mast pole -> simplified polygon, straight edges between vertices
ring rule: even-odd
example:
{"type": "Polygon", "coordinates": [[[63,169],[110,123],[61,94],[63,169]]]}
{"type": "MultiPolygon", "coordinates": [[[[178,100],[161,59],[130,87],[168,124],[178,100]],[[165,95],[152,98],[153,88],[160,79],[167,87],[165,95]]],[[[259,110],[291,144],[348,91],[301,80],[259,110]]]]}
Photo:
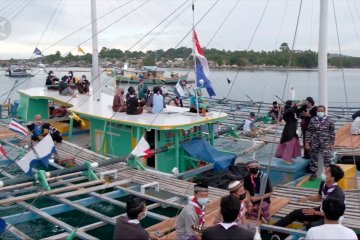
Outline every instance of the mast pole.
{"type": "Polygon", "coordinates": [[[98,45],[97,30],[97,26],[96,5],[96,0],[91,0],[91,10],[92,30],[92,65],[91,76],[93,84],[93,100],[100,101],[101,94],[100,81],[99,67],[98,58],[98,45]]]}
{"type": "Polygon", "coordinates": [[[327,40],[328,18],[328,0],[321,0],[320,5],[320,18],[319,37],[319,41],[318,64],[318,81],[319,101],[320,105],[324,105],[327,109],[328,103],[328,94],[327,71],[327,40]]]}
{"type": "Polygon", "coordinates": [[[199,103],[198,101],[199,97],[197,93],[198,93],[199,85],[198,87],[196,72],[196,55],[195,50],[196,46],[195,39],[194,33],[195,35],[195,12],[194,8],[195,8],[194,4],[194,0],[192,2],[192,20],[193,38],[193,59],[194,65],[195,79],[196,85],[195,92],[196,108],[198,117],[200,114],[199,103]]]}

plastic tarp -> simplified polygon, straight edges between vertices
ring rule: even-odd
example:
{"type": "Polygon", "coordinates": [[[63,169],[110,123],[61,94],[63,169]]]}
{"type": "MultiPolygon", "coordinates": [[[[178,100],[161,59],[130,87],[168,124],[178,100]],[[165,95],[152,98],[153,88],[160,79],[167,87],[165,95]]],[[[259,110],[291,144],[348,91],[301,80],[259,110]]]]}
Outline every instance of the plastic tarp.
{"type": "Polygon", "coordinates": [[[217,150],[208,142],[203,139],[195,139],[191,141],[181,144],[187,153],[193,157],[198,159],[204,162],[210,163],[214,165],[214,169],[217,170],[227,169],[229,166],[233,164],[236,158],[236,155],[234,154],[222,152],[217,150]]]}

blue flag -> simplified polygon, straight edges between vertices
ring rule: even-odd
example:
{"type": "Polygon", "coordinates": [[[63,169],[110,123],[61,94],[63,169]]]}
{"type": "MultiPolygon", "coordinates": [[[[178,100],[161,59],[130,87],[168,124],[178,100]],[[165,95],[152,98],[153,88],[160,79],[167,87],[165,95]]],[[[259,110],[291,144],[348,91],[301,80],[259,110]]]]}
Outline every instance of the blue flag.
{"type": "Polygon", "coordinates": [[[5,230],[7,226],[6,222],[1,218],[0,219],[0,234],[2,234],[5,230]]]}
{"type": "Polygon", "coordinates": [[[215,92],[210,81],[206,76],[202,65],[198,58],[196,58],[196,68],[195,72],[196,76],[196,83],[197,87],[205,87],[207,91],[209,96],[212,97],[212,96],[216,96],[215,92]],[[200,80],[203,80],[203,86],[200,82],[200,80]]]}
{"type": "Polygon", "coordinates": [[[37,56],[43,56],[42,52],[36,47],[33,53],[37,56]]]}

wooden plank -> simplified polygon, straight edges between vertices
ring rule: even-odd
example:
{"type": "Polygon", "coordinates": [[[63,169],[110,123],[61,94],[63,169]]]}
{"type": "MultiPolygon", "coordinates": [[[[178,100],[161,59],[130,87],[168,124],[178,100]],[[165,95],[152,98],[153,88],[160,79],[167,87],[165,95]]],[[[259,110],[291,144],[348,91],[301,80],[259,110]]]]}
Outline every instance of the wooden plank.
{"type": "Polygon", "coordinates": [[[127,179],[123,180],[117,181],[116,182],[108,183],[101,185],[93,187],[79,189],[77,190],[68,192],[61,194],[56,195],[57,197],[62,198],[67,198],[76,196],[88,193],[106,189],[109,188],[111,188],[119,185],[123,185],[131,183],[131,180],[127,179]]]}
{"type": "Polygon", "coordinates": [[[115,226],[116,222],[114,219],[103,214],[97,212],[93,210],[83,206],[81,204],[73,202],[67,199],[58,197],[56,196],[52,196],[52,199],[68,205],[80,211],[107,223],[115,226]]]}
{"type": "Polygon", "coordinates": [[[12,235],[16,237],[17,239],[32,240],[32,238],[15,227],[15,226],[12,225],[6,228],[6,232],[7,232],[12,235]]]}
{"type": "Polygon", "coordinates": [[[0,205],[5,205],[11,203],[23,201],[27,200],[44,196],[46,196],[72,190],[81,188],[95,185],[100,184],[102,184],[106,181],[104,180],[97,180],[89,182],[78,184],[56,189],[49,191],[43,191],[35,193],[25,195],[17,197],[14,197],[10,199],[4,199],[0,200],[0,205]]]}

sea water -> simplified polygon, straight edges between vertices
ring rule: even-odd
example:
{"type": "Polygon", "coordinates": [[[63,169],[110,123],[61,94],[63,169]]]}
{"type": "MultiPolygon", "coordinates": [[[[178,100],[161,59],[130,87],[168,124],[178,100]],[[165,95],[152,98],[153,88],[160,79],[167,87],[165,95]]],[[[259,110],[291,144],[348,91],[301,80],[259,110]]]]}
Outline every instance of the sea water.
{"type": "MultiPolygon", "coordinates": [[[[268,71],[264,70],[244,71],[237,71],[213,70],[210,77],[218,98],[226,98],[237,100],[247,100],[271,102],[279,98],[286,99],[289,97],[289,85],[293,86],[296,92],[296,99],[304,99],[308,96],[312,96],[317,102],[318,96],[317,71],[268,71]],[[230,84],[226,80],[230,79],[230,84]]],[[[359,107],[360,98],[358,97],[360,86],[360,69],[348,69],[344,71],[345,81],[343,81],[341,70],[329,70],[328,75],[328,85],[329,101],[331,105],[346,106],[346,95],[350,106],[359,107]]],[[[35,76],[30,78],[13,78],[5,77],[3,71],[0,71],[0,103],[2,104],[11,98],[11,102],[19,98],[17,90],[35,87],[44,87],[47,74],[44,70],[33,69],[35,76]]],[[[64,232],[62,228],[43,220],[39,219],[34,221],[18,224],[15,226],[25,233],[36,239],[47,237],[64,232]]],[[[77,210],[73,210],[68,212],[55,215],[55,217],[73,226],[81,227],[98,221],[98,220],[77,210]]],[[[105,202],[101,202],[88,206],[88,207],[110,217],[124,213],[124,209],[117,207],[105,202]]],[[[114,231],[114,227],[108,224],[104,226],[87,232],[92,235],[101,239],[111,239],[114,231]]],[[[67,74],[69,70],[73,70],[75,77],[80,78],[84,73],[90,80],[90,69],[67,68],[69,69],[52,69],[59,78],[67,74]]],[[[247,147],[246,145],[220,139],[216,145],[231,151],[238,152],[247,147]]],[[[102,73],[101,80],[103,87],[102,91],[108,94],[113,94],[114,90],[115,81],[114,77],[109,77],[102,73]]],[[[274,151],[274,144],[269,144],[257,152],[257,157],[262,158],[269,157],[269,154],[274,151]]],[[[44,197],[40,200],[35,202],[34,206],[41,208],[53,205],[57,203],[47,197],[44,197]]],[[[176,215],[176,209],[163,209],[159,208],[152,211],[172,217],[176,215]]],[[[1,211],[0,217],[18,212],[23,212],[22,208],[16,208],[1,211]]],[[[157,223],[158,221],[148,217],[141,222],[146,227],[157,223]]],[[[6,234],[1,237],[5,239],[15,239],[6,234]]],[[[179,74],[183,74],[187,72],[186,70],[178,70],[179,74]]],[[[126,201],[126,198],[120,198],[119,201],[126,201]]],[[[190,73],[189,77],[194,79],[194,75],[190,73]]],[[[121,85],[127,89],[128,84],[121,85]]],[[[171,86],[166,87],[171,91],[171,86]]]]}

